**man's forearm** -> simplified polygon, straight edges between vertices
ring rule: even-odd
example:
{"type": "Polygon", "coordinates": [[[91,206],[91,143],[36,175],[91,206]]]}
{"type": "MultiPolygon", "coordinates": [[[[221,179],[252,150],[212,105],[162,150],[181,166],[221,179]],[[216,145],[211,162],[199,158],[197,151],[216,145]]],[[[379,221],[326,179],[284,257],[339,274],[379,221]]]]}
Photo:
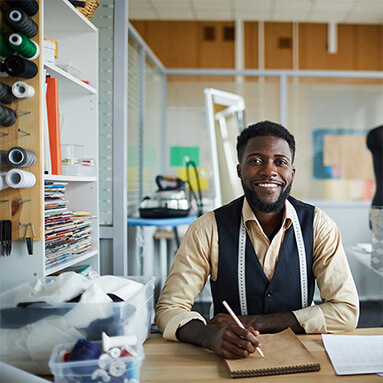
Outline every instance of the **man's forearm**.
{"type": "Polygon", "coordinates": [[[256,315],[242,316],[240,318],[243,323],[248,327],[252,327],[257,330],[261,333],[272,333],[281,331],[289,327],[296,333],[305,333],[305,331],[300,325],[294,314],[291,312],[286,313],[277,313],[256,315]]]}

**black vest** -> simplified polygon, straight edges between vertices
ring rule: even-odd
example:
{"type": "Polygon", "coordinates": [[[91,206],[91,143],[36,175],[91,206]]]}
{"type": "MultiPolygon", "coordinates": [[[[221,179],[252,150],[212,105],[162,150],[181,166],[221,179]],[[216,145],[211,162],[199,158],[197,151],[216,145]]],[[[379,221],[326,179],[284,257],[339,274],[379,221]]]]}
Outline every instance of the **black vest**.
{"type": "MultiPolygon", "coordinates": [[[[285,234],[275,271],[270,283],[265,275],[248,235],[246,235],[245,268],[245,278],[248,315],[261,314],[277,312],[288,312],[302,308],[301,296],[299,256],[295,238],[293,225],[291,225],[285,234]]],[[[214,315],[227,312],[221,301],[226,300],[236,314],[241,316],[238,282],[238,256],[239,234],[244,197],[242,196],[229,204],[214,210],[218,231],[219,253],[217,281],[210,280],[214,306],[214,315]]],[[[289,200],[296,210],[300,223],[305,246],[308,289],[308,304],[310,305],[313,300],[315,280],[312,269],[313,259],[313,227],[314,207],[297,200],[290,196],[289,200]]]]}

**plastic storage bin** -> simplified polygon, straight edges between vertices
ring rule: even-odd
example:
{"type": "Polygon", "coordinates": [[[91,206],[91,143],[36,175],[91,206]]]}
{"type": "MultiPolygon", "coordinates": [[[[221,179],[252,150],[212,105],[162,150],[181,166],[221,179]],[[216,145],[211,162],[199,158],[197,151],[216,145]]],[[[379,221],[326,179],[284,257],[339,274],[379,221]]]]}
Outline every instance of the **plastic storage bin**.
{"type": "MultiPolygon", "coordinates": [[[[87,303],[65,303],[58,305],[51,305],[44,303],[34,303],[26,307],[15,307],[15,301],[20,289],[32,284],[25,284],[4,292],[0,296],[0,359],[4,362],[33,373],[45,374],[49,372],[48,361],[54,346],[82,338],[91,341],[101,340],[102,332],[105,332],[108,336],[131,335],[136,335],[141,345],[149,335],[153,316],[153,295],[155,278],[151,276],[129,276],[125,278],[144,284],[133,296],[123,302],[87,303]],[[91,314],[96,318],[89,323],[86,319],[91,314]],[[46,336],[48,329],[50,336],[46,336]],[[43,345],[39,344],[44,339],[43,345]],[[98,317],[99,312],[102,316],[98,317]]],[[[45,284],[58,277],[39,278],[45,284]]]]}
{"type": "MultiPolygon", "coordinates": [[[[53,349],[49,363],[51,371],[55,378],[55,383],[67,383],[71,382],[92,383],[109,381],[116,383],[138,383],[140,380],[140,369],[145,356],[141,344],[136,348],[137,356],[119,358],[114,360],[118,365],[117,374],[115,371],[114,375],[120,375],[114,377],[109,366],[104,366],[97,360],[91,360],[71,362],[63,362],[63,353],[72,351],[74,344],[70,343],[68,344],[62,344],[58,345],[53,349]]],[[[102,350],[102,342],[93,342],[96,343],[102,350]]]]}

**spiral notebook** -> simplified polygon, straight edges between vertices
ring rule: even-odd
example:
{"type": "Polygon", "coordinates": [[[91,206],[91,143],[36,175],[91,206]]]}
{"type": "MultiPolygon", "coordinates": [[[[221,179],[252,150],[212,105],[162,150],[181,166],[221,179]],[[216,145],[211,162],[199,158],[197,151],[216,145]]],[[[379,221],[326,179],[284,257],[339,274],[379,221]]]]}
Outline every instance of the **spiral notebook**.
{"type": "Polygon", "coordinates": [[[251,377],[286,374],[316,371],[320,370],[320,365],[315,359],[290,328],[275,334],[268,334],[260,335],[259,339],[261,343],[261,348],[266,358],[262,358],[256,351],[248,357],[243,359],[225,359],[230,371],[231,378],[251,377]]]}

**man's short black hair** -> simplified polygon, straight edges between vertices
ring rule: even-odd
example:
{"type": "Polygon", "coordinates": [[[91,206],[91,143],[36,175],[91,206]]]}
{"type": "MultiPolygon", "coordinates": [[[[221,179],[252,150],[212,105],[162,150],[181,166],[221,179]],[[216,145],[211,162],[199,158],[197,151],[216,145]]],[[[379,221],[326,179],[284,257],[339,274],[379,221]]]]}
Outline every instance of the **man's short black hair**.
{"type": "Polygon", "coordinates": [[[280,138],[285,140],[288,144],[290,148],[292,156],[292,162],[294,162],[295,152],[295,141],[294,137],[286,128],[279,124],[266,120],[250,125],[241,132],[237,139],[237,151],[238,161],[241,162],[243,154],[245,150],[247,143],[251,138],[261,136],[272,136],[280,138]]]}

